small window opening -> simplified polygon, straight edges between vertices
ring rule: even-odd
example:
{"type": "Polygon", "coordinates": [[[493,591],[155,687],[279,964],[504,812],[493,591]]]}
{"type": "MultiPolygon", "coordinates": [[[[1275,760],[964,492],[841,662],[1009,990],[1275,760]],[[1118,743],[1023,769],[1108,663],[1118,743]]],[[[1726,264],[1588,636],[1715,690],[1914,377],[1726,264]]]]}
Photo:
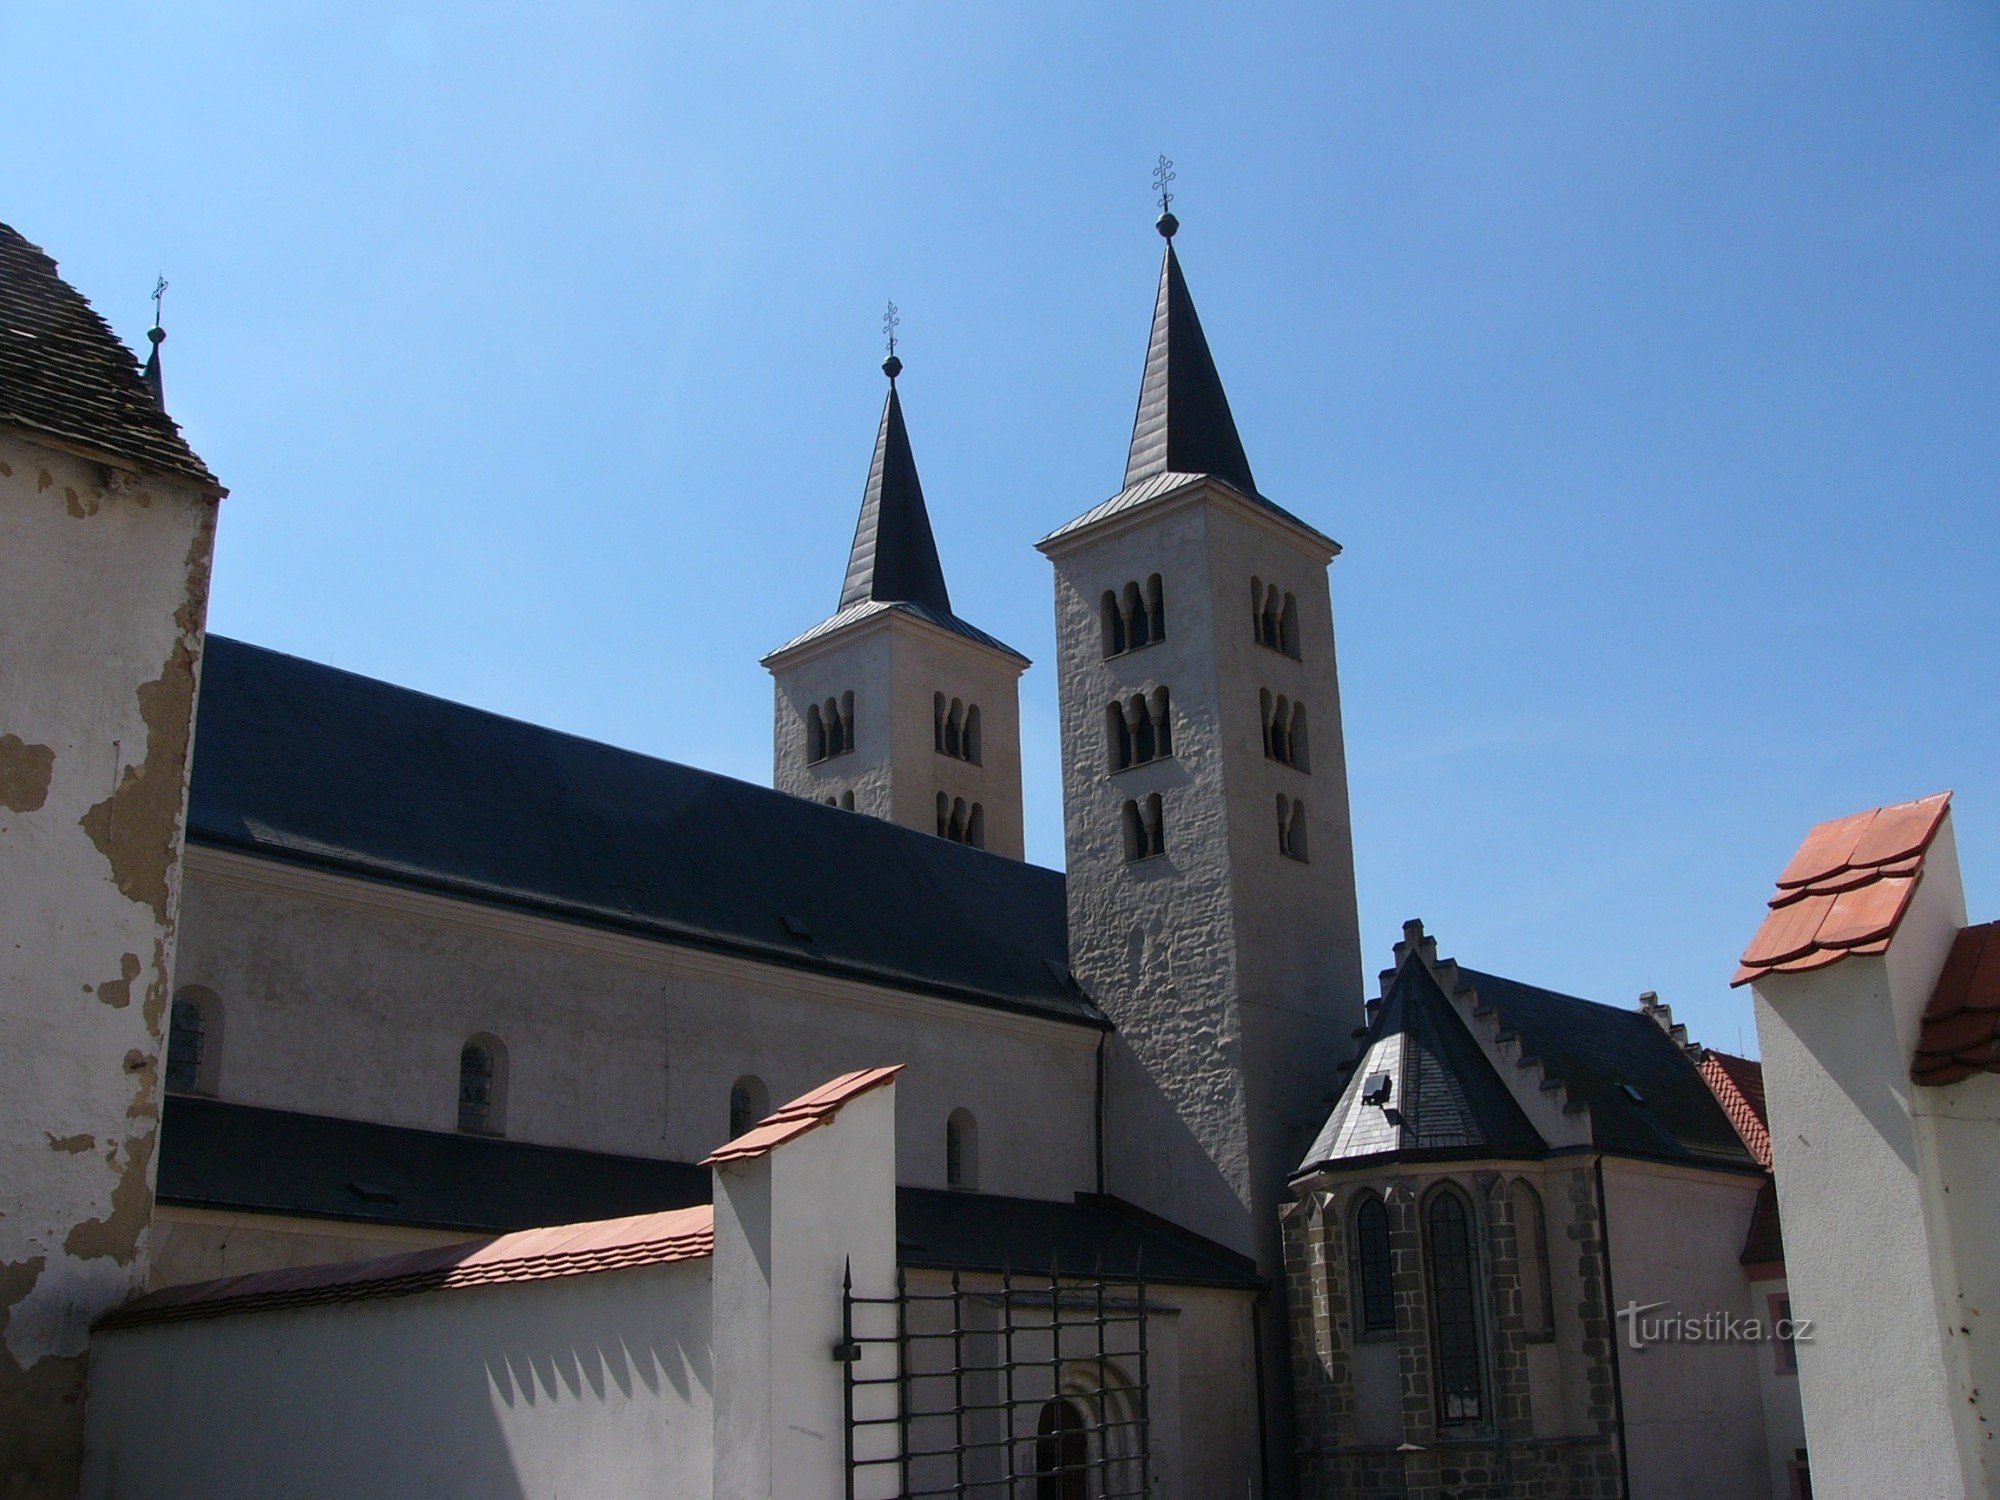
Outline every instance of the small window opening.
{"type": "Polygon", "coordinates": [[[1129,582],[1120,590],[1108,590],[1101,596],[1100,607],[1102,622],[1104,652],[1107,658],[1143,648],[1166,638],[1163,580],[1159,574],[1153,574],[1143,583],[1129,582]]]}
{"type": "Polygon", "coordinates": [[[1267,758],[1303,771],[1308,770],[1308,724],[1305,706],[1281,694],[1275,696],[1267,688],[1259,693],[1264,750],[1267,758]]]}
{"type": "Polygon", "coordinates": [[[458,1129],[466,1134],[499,1135],[505,1130],[503,1113],[506,1055],[503,1045],[491,1035],[479,1035],[467,1040],[461,1050],[459,1065],[458,1108],[458,1129]]]}
{"type": "Polygon", "coordinates": [[[1305,863],[1308,859],[1307,842],[1307,823],[1305,805],[1302,800],[1289,798],[1281,794],[1276,798],[1280,852],[1286,856],[1305,863]]]}
{"type": "Polygon", "coordinates": [[[1075,1401],[1059,1397],[1045,1404],[1039,1417],[1035,1449],[1036,1500],[1089,1500],[1091,1472],[1089,1423],[1075,1401]]]}
{"type": "Polygon", "coordinates": [[[746,1133],[769,1114],[769,1094],[762,1080],[754,1075],[743,1075],[731,1087],[729,1098],[729,1139],[733,1140],[746,1133]]]}
{"type": "Polygon", "coordinates": [[[1544,1339],[1553,1336],[1553,1299],[1550,1278],[1545,1218],[1540,1197],[1527,1182],[1517,1180],[1508,1191],[1515,1230],[1525,1333],[1530,1339],[1544,1339]]]}
{"type": "Polygon", "coordinates": [[[171,1007],[165,1077],[165,1090],[177,1093],[196,1093],[201,1085],[204,1054],[208,1039],[208,1019],[201,1001],[186,991],[175,998],[171,1007]]]}
{"type": "Polygon", "coordinates": [[[1151,695],[1136,694],[1124,702],[1109,705],[1107,711],[1108,750],[1112,769],[1117,771],[1173,756],[1173,743],[1168,689],[1160,686],[1151,695]]]}
{"type": "Polygon", "coordinates": [[[1300,659],[1298,612],[1295,595],[1253,577],[1251,584],[1254,640],[1268,648],[1296,659],[1300,659]]]}
{"type": "Polygon", "coordinates": [[[961,1108],[951,1112],[946,1124],[946,1180],[950,1187],[971,1190],[978,1187],[978,1141],[976,1120],[968,1110],[961,1108]]]}

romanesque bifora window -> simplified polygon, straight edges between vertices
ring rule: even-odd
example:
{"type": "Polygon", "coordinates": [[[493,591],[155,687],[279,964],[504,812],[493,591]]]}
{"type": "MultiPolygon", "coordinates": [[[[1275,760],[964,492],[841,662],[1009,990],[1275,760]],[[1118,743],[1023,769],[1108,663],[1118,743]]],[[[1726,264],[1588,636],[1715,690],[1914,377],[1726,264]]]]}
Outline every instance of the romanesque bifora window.
{"type": "Polygon", "coordinates": [[[464,1133],[498,1135],[504,1132],[504,1109],[506,1056],[504,1048],[497,1038],[482,1033],[470,1039],[462,1046],[459,1064],[458,1129],[464,1133]]]}
{"type": "Polygon", "coordinates": [[[1302,771],[1309,771],[1309,730],[1306,710],[1304,705],[1267,689],[1260,692],[1263,746],[1268,758],[1302,771]]]}
{"type": "Polygon", "coordinates": [[[1306,812],[1304,801],[1279,794],[1276,799],[1279,848],[1283,855],[1302,862],[1308,861],[1306,812]]]}
{"type": "Polygon", "coordinates": [[[934,695],[934,743],[937,753],[973,764],[982,763],[981,715],[977,705],[969,705],[956,698],[948,700],[942,692],[934,695]]]}
{"type": "Polygon", "coordinates": [[[1295,659],[1300,659],[1298,614],[1295,596],[1253,577],[1251,590],[1253,611],[1253,636],[1258,643],[1295,659]]]}
{"type": "Polygon", "coordinates": [[[1162,855],[1164,850],[1163,804],[1161,794],[1153,793],[1143,799],[1126,800],[1123,807],[1125,858],[1129,862],[1162,855]]]}
{"type": "Polygon", "coordinates": [[[1136,581],[1127,583],[1122,590],[1106,590],[1100,602],[1104,653],[1107,658],[1145,647],[1163,640],[1166,634],[1163,583],[1160,574],[1152,574],[1143,586],[1136,581]]]}
{"type": "Polygon", "coordinates": [[[1120,771],[1174,755],[1169,691],[1161,686],[1148,694],[1134,694],[1130,698],[1107,706],[1106,717],[1109,761],[1112,771],[1120,771]]]}
{"type": "Polygon", "coordinates": [[[1372,1192],[1362,1197],[1354,1217],[1355,1262],[1362,1331],[1371,1333],[1393,1331],[1396,1323],[1392,1285],[1390,1235],[1387,1209],[1382,1199],[1372,1192]]]}
{"type": "Polygon", "coordinates": [[[815,763],[852,751],[855,745],[854,694],[850,691],[808,707],[806,718],[807,759],[809,763],[815,763]]]}
{"type": "Polygon", "coordinates": [[[185,990],[175,997],[171,1008],[164,1086],[168,1092],[195,1093],[201,1089],[203,1082],[203,1066],[209,1044],[209,1018],[202,999],[192,991],[185,990]]]}
{"type": "Polygon", "coordinates": [[[769,1095],[763,1081],[754,1075],[744,1075],[736,1080],[731,1089],[729,1099],[729,1139],[733,1140],[747,1132],[769,1113],[769,1095]]]}
{"type": "Polygon", "coordinates": [[[977,802],[968,803],[964,798],[951,798],[942,791],[936,796],[937,836],[978,849],[987,847],[983,805],[977,802]]]}
{"type": "Polygon", "coordinates": [[[1470,1207],[1461,1195],[1449,1188],[1436,1191],[1425,1208],[1425,1237],[1438,1421],[1447,1424],[1478,1421],[1483,1407],[1480,1362],[1479,1301],[1470,1207]]]}

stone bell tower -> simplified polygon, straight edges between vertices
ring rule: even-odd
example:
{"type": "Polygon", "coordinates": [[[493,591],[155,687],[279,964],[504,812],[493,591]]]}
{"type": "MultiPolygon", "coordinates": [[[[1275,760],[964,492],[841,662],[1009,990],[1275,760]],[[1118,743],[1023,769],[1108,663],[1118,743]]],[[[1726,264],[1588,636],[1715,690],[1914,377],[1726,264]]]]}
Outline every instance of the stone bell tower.
{"type": "Polygon", "coordinates": [[[775,680],[775,785],[777,789],[929,832],[1016,859],[1024,857],[1018,683],[1028,659],[953,613],[895,383],[903,364],[892,352],[883,366],[890,382],[837,612],[763,659],[775,680]]]}
{"type": "MultiPolygon", "coordinates": [[[[1107,1071],[1108,1190],[1248,1254],[1282,1288],[1279,1208],[1364,1010],[1339,689],[1327,567],[1338,546],[1258,491],[1171,240],[1177,224],[1170,212],[1150,341],[1123,488],[1038,544],[1054,564],[1072,972],[1118,1027],[1107,1071]]],[[[1267,1372],[1282,1397],[1282,1357],[1267,1372]]],[[[1274,1326],[1266,1352],[1282,1351],[1282,1329],[1274,1326]]]]}

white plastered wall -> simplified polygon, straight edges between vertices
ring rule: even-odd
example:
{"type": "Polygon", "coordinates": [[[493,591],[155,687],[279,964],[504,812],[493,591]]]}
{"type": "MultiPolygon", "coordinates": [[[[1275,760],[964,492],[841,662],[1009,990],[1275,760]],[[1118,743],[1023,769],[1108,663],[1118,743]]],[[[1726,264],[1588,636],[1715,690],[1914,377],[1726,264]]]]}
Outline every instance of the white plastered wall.
{"type": "Polygon", "coordinates": [[[1822,1500],[1868,1500],[1909,1494],[1939,1500],[1984,1493],[1982,1481],[1962,1463],[1959,1431],[1967,1371],[1947,1334],[1936,1290],[1947,1271],[1934,1256],[1933,1235],[1944,1238],[1924,1198],[1908,1068],[1924,1007],[1966,911],[1949,815],[1925,855],[1924,873],[1886,955],[1850,956],[1818,971],[1769,975],[1755,983],[1756,1014],[1794,1314],[1814,1323],[1814,1337],[1799,1344],[1800,1386],[1815,1493],[1822,1500]]]}
{"type": "Polygon", "coordinates": [[[436,1497],[440,1500],[554,1500],[582,1493],[695,1500],[710,1493],[710,1262],[701,1260],[543,1281],[136,1327],[96,1336],[84,1496],[92,1500],[291,1500],[436,1497]]]}
{"type": "Polygon", "coordinates": [[[0,431],[0,890],[0,1278],[0,1493],[60,1493],[74,1488],[88,1324],[143,1282],[158,1118],[159,1059],[170,985],[188,747],[202,644],[216,499],[192,482],[116,472],[96,462],[0,431]]]}
{"type": "Polygon", "coordinates": [[[455,1129],[458,1050],[475,1031],[499,1036],[509,1051],[505,1133],[511,1139],[630,1155],[696,1161],[727,1138],[730,1084],[745,1073],[761,1077],[772,1101],[792,1097],[841,1072],[892,1058],[909,1064],[900,1079],[899,1181],[914,1186],[945,1187],[945,1119],[966,1107],[978,1121],[982,1191],[1058,1200],[1094,1186],[1094,1029],[658,943],[196,846],[190,849],[177,979],[215,992],[228,1018],[216,1079],[223,1100],[435,1130],[455,1129]]]}

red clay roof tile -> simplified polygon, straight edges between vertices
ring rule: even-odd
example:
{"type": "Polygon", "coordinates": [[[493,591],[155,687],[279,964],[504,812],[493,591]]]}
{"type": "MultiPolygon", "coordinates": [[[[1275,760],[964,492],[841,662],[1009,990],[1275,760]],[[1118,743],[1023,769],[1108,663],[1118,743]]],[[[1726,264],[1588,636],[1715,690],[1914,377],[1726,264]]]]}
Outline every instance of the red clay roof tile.
{"type": "Polygon", "coordinates": [[[896,1065],[859,1070],[839,1076],[784,1105],[742,1135],[721,1146],[700,1164],[704,1166],[753,1159],[828,1122],[845,1103],[889,1082],[905,1065],[896,1065]]]}
{"type": "Polygon", "coordinates": [[[1956,1082],[1982,1071],[2000,1072],[2000,921],[1963,928],[1957,935],[1924,1014],[1912,1067],[1912,1079],[1919,1084],[1940,1085],[1956,1082]]]}
{"type": "Polygon", "coordinates": [[[255,1273],[158,1290],[131,1301],[102,1319],[99,1327],[115,1327],[410,1294],[462,1287],[534,1281],[701,1258],[713,1251],[713,1210],[709,1204],[658,1213],[528,1230],[369,1259],[255,1273]]]}
{"type": "Polygon", "coordinates": [[[1710,1049],[1705,1052],[1700,1067],[1701,1074],[1754,1158],[1766,1168],[1771,1165],[1771,1149],[1761,1064],[1755,1060],[1710,1049]]]}
{"type": "Polygon", "coordinates": [[[1813,828],[1779,877],[1769,913],[1745,951],[1732,985],[1742,985],[1774,972],[1800,972],[1827,966],[1851,954],[1884,953],[1923,874],[1923,856],[1942,824],[1952,796],[1947,792],[1834,820],[1813,828]]]}

